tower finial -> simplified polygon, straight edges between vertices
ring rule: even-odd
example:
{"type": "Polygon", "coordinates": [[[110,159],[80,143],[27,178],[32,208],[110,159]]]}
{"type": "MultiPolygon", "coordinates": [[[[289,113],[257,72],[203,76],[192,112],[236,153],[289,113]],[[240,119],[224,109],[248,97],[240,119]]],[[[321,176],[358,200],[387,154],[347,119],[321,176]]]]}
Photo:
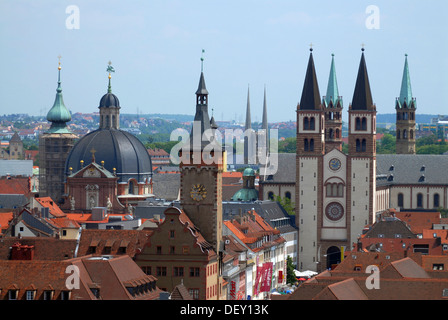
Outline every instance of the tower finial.
{"type": "Polygon", "coordinates": [[[363,42],[361,45],[362,49],[360,50],[363,51],[365,50],[365,47],[364,49],[365,45],[363,42]]]}
{"type": "Polygon", "coordinates": [[[61,60],[60,62],[61,58],[61,55],[58,55],[58,70],[61,70],[61,60]]]}
{"type": "Polygon", "coordinates": [[[202,49],[202,54],[200,59],[201,61],[201,72],[203,72],[203,63],[204,59],[203,55],[205,51],[206,50],[202,49]]]}
{"type": "Polygon", "coordinates": [[[311,43],[309,44],[311,53],[313,50],[312,46],[313,48],[313,44],[311,43]]]}
{"type": "Polygon", "coordinates": [[[109,93],[113,92],[111,90],[111,72],[115,72],[114,68],[113,68],[111,60],[110,62],[109,60],[107,70],[106,70],[109,74],[108,76],[109,80],[108,89],[108,93],[109,93]]]}

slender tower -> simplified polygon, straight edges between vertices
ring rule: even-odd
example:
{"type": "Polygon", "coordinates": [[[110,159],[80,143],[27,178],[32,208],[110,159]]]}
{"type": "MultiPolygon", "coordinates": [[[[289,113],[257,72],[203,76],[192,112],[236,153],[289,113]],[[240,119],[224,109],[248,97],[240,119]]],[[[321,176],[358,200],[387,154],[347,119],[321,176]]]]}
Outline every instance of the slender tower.
{"type": "Polygon", "coordinates": [[[206,241],[210,243],[214,250],[219,253],[221,249],[222,235],[222,174],[223,170],[222,153],[222,147],[213,137],[212,132],[216,127],[211,121],[208,112],[208,92],[205,85],[204,75],[202,71],[196,95],[196,110],[193,127],[191,131],[189,140],[182,148],[180,155],[180,169],[181,173],[180,188],[180,202],[182,208],[193,222],[200,230],[206,241]]]}
{"type": "Polygon", "coordinates": [[[323,99],[323,103],[325,110],[325,146],[326,152],[336,149],[342,152],[342,111],[343,105],[342,98],[339,94],[334,60],[334,54],[332,54],[332,58],[330,71],[326,95],[323,99]]]}
{"type": "Polygon", "coordinates": [[[319,230],[322,223],[321,216],[323,202],[322,195],[322,174],[323,158],[325,151],[325,140],[324,136],[325,128],[325,112],[323,107],[318,85],[313,57],[313,53],[311,48],[300,102],[297,106],[297,140],[296,163],[296,224],[299,228],[298,253],[299,269],[314,270],[318,259],[318,248],[317,243],[320,236],[319,230]]]}
{"type": "Polygon", "coordinates": [[[396,100],[395,106],[396,112],[396,154],[415,154],[416,150],[416,143],[415,132],[416,124],[415,120],[416,104],[416,99],[412,97],[412,93],[407,56],[405,53],[405,61],[401,86],[400,95],[396,100]]]}
{"type": "Polygon", "coordinates": [[[39,196],[46,196],[50,197],[55,201],[61,203],[63,198],[65,177],[65,162],[69,153],[73,146],[77,136],[70,131],[67,127],[67,122],[71,121],[71,115],[68,109],[64,104],[61,85],[61,65],[59,60],[58,71],[58,85],[56,91],[56,95],[54,103],[47,115],[47,120],[52,123],[49,130],[42,134],[39,138],[40,170],[39,168],[39,196]]]}
{"type": "Polygon", "coordinates": [[[244,138],[244,164],[256,164],[256,149],[257,145],[255,132],[252,127],[251,121],[250,98],[250,91],[248,86],[247,96],[246,113],[245,125],[244,138]]]}
{"type": "Polygon", "coordinates": [[[349,221],[349,245],[355,242],[359,236],[361,231],[366,225],[374,222],[375,214],[376,166],[376,107],[373,102],[364,54],[364,48],[362,48],[362,53],[352,102],[349,106],[349,138],[348,136],[349,145],[347,169],[347,221],[349,221]]]}

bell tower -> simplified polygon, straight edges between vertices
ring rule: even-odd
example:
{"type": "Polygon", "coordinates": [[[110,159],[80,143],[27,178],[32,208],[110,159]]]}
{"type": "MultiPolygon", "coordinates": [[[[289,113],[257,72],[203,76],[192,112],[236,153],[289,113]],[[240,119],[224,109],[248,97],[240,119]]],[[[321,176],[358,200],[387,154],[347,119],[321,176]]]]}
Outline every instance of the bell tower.
{"type": "Polygon", "coordinates": [[[363,47],[352,102],[349,106],[348,114],[349,120],[349,145],[347,171],[347,218],[350,222],[349,227],[349,243],[355,242],[358,237],[360,231],[366,225],[374,222],[375,214],[376,166],[376,107],[373,102],[368,75],[364,52],[363,47]]]}
{"type": "Polygon", "coordinates": [[[218,254],[221,250],[222,234],[222,183],[223,161],[222,147],[215,139],[213,134],[216,129],[214,122],[210,120],[208,112],[208,92],[205,85],[205,81],[203,72],[201,72],[199,84],[196,94],[196,111],[193,126],[188,140],[182,147],[180,151],[180,169],[181,173],[180,188],[180,198],[181,206],[200,232],[218,254]]]}
{"type": "Polygon", "coordinates": [[[410,80],[408,63],[407,58],[407,54],[405,54],[405,62],[401,86],[400,95],[396,100],[395,106],[396,112],[396,154],[416,154],[416,143],[415,132],[416,124],[415,120],[416,104],[416,99],[412,97],[411,83],[410,80]]]}
{"type": "Polygon", "coordinates": [[[325,112],[325,148],[326,152],[336,149],[342,152],[342,104],[343,106],[342,98],[339,94],[334,59],[334,54],[332,54],[332,58],[329,78],[326,95],[323,100],[323,104],[325,112]]]}
{"type": "Polygon", "coordinates": [[[299,269],[314,269],[318,260],[318,243],[320,238],[319,231],[322,221],[321,213],[323,204],[322,191],[322,173],[323,159],[325,152],[325,113],[320,94],[317,80],[313,56],[312,48],[311,48],[300,102],[297,106],[297,134],[296,169],[296,224],[299,228],[298,249],[298,260],[300,264],[299,269]]]}

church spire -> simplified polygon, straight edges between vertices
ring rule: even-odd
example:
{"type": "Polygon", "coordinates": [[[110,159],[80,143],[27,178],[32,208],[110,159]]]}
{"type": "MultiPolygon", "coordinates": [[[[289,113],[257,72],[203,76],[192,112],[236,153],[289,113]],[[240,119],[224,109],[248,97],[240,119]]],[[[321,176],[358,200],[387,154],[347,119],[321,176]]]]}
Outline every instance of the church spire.
{"type": "Polygon", "coordinates": [[[300,110],[321,110],[321,98],[319,90],[313,57],[312,53],[313,49],[310,47],[310,54],[304,84],[301,98],[299,106],[300,110]]]}
{"type": "Polygon", "coordinates": [[[245,130],[251,129],[252,128],[251,123],[250,103],[250,94],[249,87],[248,85],[247,98],[246,115],[245,126],[245,130]]]}
{"type": "Polygon", "coordinates": [[[58,70],[58,85],[56,91],[56,95],[54,103],[52,107],[49,111],[47,115],[47,120],[52,123],[50,128],[48,132],[53,133],[69,133],[71,132],[67,129],[66,122],[69,122],[71,119],[71,115],[69,111],[65,105],[63,99],[61,84],[61,80],[60,76],[61,70],[60,56],[59,55],[58,70]]]}
{"type": "Polygon", "coordinates": [[[196,91],[196,110],[195,114],[193,127],[190,133],[190,142],[194,149],[195,143],[200,143],[201,149],[212,139],[211,132],[212,134],[211,121],[208,112],[208,90],[207,92],[205,81],[203,69],[203,62],[205,58],[201,57],[201,73],[197,90],[196,91]],[[207,141],[203,141],[204,137],[207,141]],[[206,137],[203,136],[205,132],[206,137]]]}
{"type": "Polygon", "coordinates": [[[327,89],[325,99],[326,106],[329,106],[331,101],[335,107],[336,106],[339,99],[339,94],[337,81],[336,74],[334,59],[334,54],[332,54],[332,58],[330,71],[327,89]]]}
{"type": "Polygon", "coordinates": [[[370,110],[374,109],[372,97],[368,75],[367,70],[364,53],[364,48],[362,48],[362,53],[358,73],[352,102],[351,109],[354,110],[370,110]]]}
{"type": "Polygon", "coordinates": [[[408,108],[409,107],[413,100],[412,93],[411,84],[408,65],[407,54],[405,54],[405,62],[402,79],[400,94],[399,101],[401,106],[403,106],[405,102],[408,108]]]}
{"type": "Polygon", "coordinates": [[[267,110],[266,92],[266,86],[264,89],[263,112],[262,119],[262,129],[267,130],[268,130],[267,110]]]}

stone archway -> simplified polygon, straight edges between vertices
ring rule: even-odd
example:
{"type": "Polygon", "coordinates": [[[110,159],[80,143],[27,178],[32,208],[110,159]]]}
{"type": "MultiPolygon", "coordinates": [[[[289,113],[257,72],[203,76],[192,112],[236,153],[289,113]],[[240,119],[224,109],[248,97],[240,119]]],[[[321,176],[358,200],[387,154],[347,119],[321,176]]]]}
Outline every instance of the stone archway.
{"type": "Polygon", "coordinates": [[[328,248],[326,254],[326,268],[329,269],[338,264],[341,262],[341,252],[339,247],[335,246],[332,246],[328,248]]]}

